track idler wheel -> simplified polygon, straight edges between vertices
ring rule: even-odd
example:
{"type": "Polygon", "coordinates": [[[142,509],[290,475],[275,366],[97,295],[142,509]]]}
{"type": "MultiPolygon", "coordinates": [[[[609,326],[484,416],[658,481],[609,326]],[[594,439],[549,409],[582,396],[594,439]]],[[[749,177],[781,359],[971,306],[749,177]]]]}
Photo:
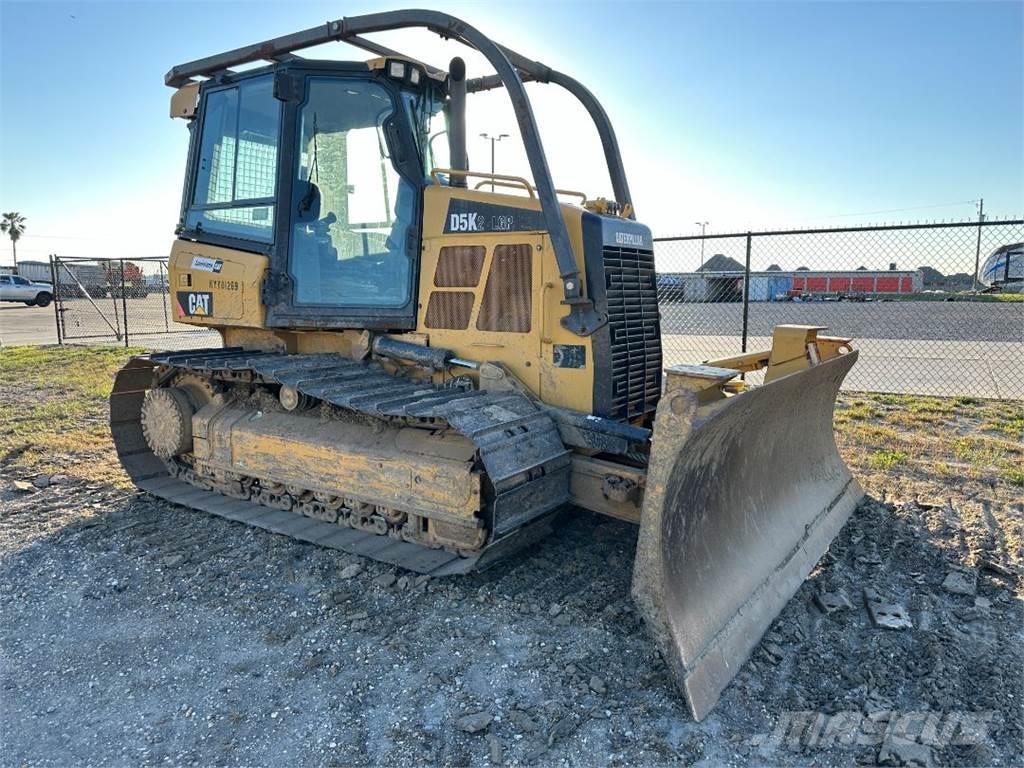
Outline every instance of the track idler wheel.
{"type": "Polygon", "coordinates": [[[141,409],[141,424],[145,441],[155,455],[165,460],[193,451],[192,418],[195,410],[191,399],[185,390],[175,387],[148,390],[146,394],[141,409]]]}

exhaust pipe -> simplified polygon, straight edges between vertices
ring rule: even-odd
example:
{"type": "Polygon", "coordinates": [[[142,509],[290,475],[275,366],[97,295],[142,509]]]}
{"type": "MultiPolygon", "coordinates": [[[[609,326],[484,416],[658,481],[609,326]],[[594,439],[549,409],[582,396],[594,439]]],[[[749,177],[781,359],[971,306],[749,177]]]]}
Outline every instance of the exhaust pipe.
{"type": "MultiPolygon", "coordinates": [[[[466,100],[467,92],[465,63],[461,57],[454,57],[451,61],[449,67],[448,92],[449,96],[448,111],[449,122],[448,133],[451,169],[456,170],[468,171],[468,163],[466,133],[466,100]]],[[[449,186],[467,188],[467,178],[461,175],[453,175],[449,180],[449,186]]]]}

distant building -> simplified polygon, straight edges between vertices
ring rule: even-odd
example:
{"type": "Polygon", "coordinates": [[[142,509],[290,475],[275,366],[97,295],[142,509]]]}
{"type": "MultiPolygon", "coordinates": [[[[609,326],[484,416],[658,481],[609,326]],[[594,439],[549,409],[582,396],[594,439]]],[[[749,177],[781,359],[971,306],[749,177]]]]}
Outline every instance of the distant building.
{"type": "Polygon", "coordinates": [[[945,286],[945,278],[943,274],[931,266],[924,265],[917,268],[922,274],[925,289],[943,289],[945,286]]]}
{"type": "Polygon", "coordinates": [[[892,270],[876,271],[859,269],[851,271],[810,271],[794,277],[791,291],[796,292],[814,294],[837,294],[843,296],[869,296],[883,294],[907,294],[918,293],[923,290],[923,275],[919,270],[909,271],[892,270]]]}
{"type": "MultiPolygon", "coordinates": [[[[50,266],[48,262],[29,260],[21,260],[18,264],[18,274],[32,281],[46,282],[50,282],[52,278],[50,266]]],[[[13,268],[5,268],[11,270],[13,268]]]]}
{"type": "MultiPolygon", "coordinates": [[[[797,296],[869,297],[890,294],[909,294],[922,292],[924,286],[922,273],[918,270],[908,271],[831,270],[827,271],[814,271],[805,268],[792,271],[770,270],[750,272],[749,300],[758,302],[787,300],[797,296]]],[[[663,302],[733,302],[742,300],[744,285],[744,268],[724,256],[716,265],[734,267],[726,271],[700,270],[694,273],[664,273],[658,275],[659,294],[663,302]]]]}

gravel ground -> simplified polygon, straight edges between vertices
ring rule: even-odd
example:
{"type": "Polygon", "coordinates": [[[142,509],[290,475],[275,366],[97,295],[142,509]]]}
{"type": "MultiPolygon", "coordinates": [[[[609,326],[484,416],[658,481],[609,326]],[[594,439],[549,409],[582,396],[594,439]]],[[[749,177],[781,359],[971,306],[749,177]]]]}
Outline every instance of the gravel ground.
{"type": "Polygon", "coordinates": [[[428,581],[334,550],[325,550],[169,504],[132,491],[115,463],[104,423],[105,398],[117,353],[23,349],[0,352],[0,765],[579,765],[1022,765],[1024,731],[1024,516],[1020,410],[1011,404],[897,398],[843,399],[836,420],[841,449],[870,493],[706,720],[693,723],[632,606],[628,591],[637,530],[626,524],[568,509],[550,538],[478,575],[428,581]],[[865,594],[876,614],[902,628],[876,627],[865,594]]]}
{"type": "Polygon", "coordinates": [[[624,524],[570,511],[549,540],[483,574],[443,580],[417,580],[382,565],[275,536],[104,485],[75,480],[71,468],[43,489],[15,490],[9,478],[0,505],[0,587],[3,709],[0,730],[5,765],[134,764],[627,765],[668,763],[822,765],[846,763],[1020,764],[1023,613],[1019,585],[1000,529],[974,531],[955,505],[864,503],[713,712],[702,724],[690,720],[627,596],[636,530],[624,524]],[[866,586],[903,605],[913,627],[897,631],[873,627],[861,595],[866,586]],[[949,577],[965,559],[974,561],[958,591],[951,594],[949,577]],[[815,719],[831,724],[832,740],[810,733],[815,719]],[[911,735],[905,740],[883,735],[901,720],[911,735]],[[823,597],[841,606],[829,614],[815,603],[823,597]]]}

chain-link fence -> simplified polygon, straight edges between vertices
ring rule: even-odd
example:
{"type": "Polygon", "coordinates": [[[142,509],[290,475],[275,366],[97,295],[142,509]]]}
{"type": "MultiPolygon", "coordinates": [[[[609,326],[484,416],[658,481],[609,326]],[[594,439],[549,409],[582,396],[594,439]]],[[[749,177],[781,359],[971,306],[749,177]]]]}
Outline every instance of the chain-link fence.
{"type": "Polygon", "coordinates": [[[772,330],[777,324],[790,323],[825,326],[832,335],[853,337],[862,356],[845,383],[852,390],[1019,399],[1024,393],[1024,220],[757,232],[655,239],[665,365],[701,361],[769,347],[772,330]]]}
{"type": "Polygon", "coordinates": [[[128,259],[93,259],[58,256],[50,257],[48,282],[52,280],[54,288],[54,307],[58,342],[108,344],[170,349],[220,346],[220,335],[215,331],[174,323],[168,283],[167,261],[166,257],[147,257],[128,259]]]}
{"type": "MultiPolygon", "coordinates": [[[[862,356],[845,383],[852,390],[1014,399],[1024,397],[1024,220],[777,231],[698,236],[655,238],[664,364],[692,363],[769,347],[772,330],[777,324],[794,323],[828,327],[830,334],[852,337],[862,356]]],[[[168,287],[166,258],[84,259],[54,256],[48,266],[53,281],[58,341],[126,344],[166,349],[217,346],[221,342],[216,332],[175,323],[168,287]]]]}

